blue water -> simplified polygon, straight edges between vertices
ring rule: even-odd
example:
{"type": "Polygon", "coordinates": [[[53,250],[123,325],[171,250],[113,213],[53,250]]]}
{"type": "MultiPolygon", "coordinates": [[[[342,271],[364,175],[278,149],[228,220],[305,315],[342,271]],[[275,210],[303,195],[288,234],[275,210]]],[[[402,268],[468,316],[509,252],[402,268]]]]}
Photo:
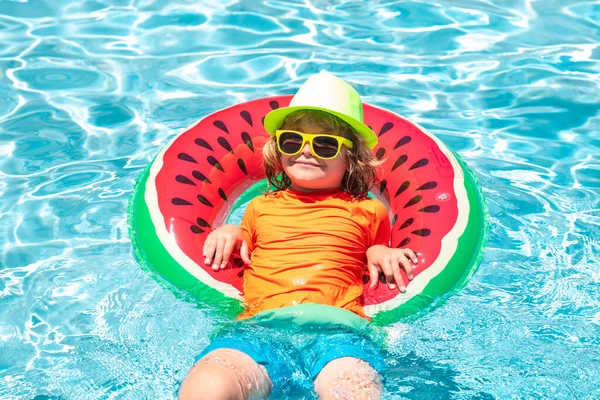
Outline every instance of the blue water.
{"type": "MultiPolygon", "coordinates": [[[[0,0],[0,399],[86,399],[173,398],[178,384],[218,324],[209,311],[181,300],[152,280],[134,261],[126,223],[126,205],[137,175],[167,141],[202,116],[235,103],[265,96],[293,93],[306,78],[324,67],[353,83],[367,102],[392,110],[428,128],[461,155],[478,177],[490,208],[490,238],[482,265],[467,287],[439,308],[413,323],[392,325],[392,367],[385,386],[385,399],[600,399],[600,5],[597,1],[521,0],[441,0],[436,2],[299,0],[289,1],[230,0],[36,1],[0,0]]],[[[291,398],[312,398],[309,391],[291,398]]]]}

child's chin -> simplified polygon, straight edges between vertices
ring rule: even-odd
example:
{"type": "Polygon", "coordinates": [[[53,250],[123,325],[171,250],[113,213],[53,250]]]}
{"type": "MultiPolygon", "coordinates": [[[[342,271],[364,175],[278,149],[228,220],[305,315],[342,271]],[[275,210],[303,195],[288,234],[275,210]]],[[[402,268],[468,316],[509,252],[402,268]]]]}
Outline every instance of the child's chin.
{"type": "Polygon", "coordinates": [[[319,185],[324,184],[327,182],[322,179],[322,177],[316,176],[313,174],[298,174],[296,178],[297,179],[292,179],[296,182],[301,185],[305,185],[318,187],[319,185]]]}
{"type": "Polygon", "coordinates": [[[314,167],[307,168],[295,168],[294,171],[289,171],[292,173],[287,175],[293,180],[300,182],[311,182],[322,181],[324,177],[323,171],[318,168],[314,167]]]}

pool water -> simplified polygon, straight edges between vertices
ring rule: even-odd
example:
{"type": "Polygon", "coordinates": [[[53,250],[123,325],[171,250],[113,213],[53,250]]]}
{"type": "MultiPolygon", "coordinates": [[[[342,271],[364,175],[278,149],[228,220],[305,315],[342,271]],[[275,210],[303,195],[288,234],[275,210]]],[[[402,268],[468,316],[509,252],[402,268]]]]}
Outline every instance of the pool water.
{"type": "MultiPolygon", "coordinates": [[[[395,324],[388,329],[392,342],[384,399],[596,399],[600,397],[600,6],[595,0],[558,0],[324,1],[114,0],[83,1],[0,0],[0,399],[84,399],[175,398],[177,386],[220,322],[209,309],[186,302],[155,282],[135,263],[127,231],[126,206],[136,178],[162,146],[201,116],[237,103],[266,96],[293,93],[306,78],[324,68],[351,82],[368,102],[401,114],[439,136],[466,161],[480,181],[490,210],[490,237],[482,265],[466,287],[434,311],[413,322],[395,324]]],[[[308,388],[289,393],[290,399],[312,399],[315,395],[308,388]]]]}

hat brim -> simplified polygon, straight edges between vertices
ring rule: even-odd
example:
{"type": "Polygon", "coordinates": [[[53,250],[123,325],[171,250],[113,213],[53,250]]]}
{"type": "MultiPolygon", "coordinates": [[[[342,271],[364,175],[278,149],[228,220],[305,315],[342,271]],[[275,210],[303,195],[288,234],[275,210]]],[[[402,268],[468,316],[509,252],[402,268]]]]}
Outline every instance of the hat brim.
{"type": "Polygon", "coordinates": [[[365,139],[366,144],[369,149],[373,149],[378,144],[378,137],[367,125],[351,117],[325,108],[308,106],[294,106],[292,107],[285,107],[273,110],[267,114],[264,120],[264,126],[266,130],[270,135],[274,135],[276,130],[281,126],[287,116],[296,111],[305,110],[313,110],[324,111],[337,117],[349,124],[357,133],[365,139]]]}

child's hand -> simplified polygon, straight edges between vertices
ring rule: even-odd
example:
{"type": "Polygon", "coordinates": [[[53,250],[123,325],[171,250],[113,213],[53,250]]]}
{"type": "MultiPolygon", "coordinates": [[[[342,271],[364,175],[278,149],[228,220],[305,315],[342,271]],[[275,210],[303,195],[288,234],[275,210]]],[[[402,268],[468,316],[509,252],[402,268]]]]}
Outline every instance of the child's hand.
{"type": "Polygon", "coordinates": [[[371,284],[370,289],[376,287],[379,281],[379,275],[381,271],[385,275],[387,284],[390,289],[394,289],[397,285],[400,291],[405,293],[406,289],[403,283],[400,268],[404,269],[409,280],[413,279],[412,267],[411,260],[415,265],[418,261],[415,254],[411,249],[405,248],[400,249],[387,247],[382,245],[376,245],[371,247],[367,251],[368,266],[371,284]]]}
{"type": "Polygon", "coordinates": [[[208,265],[212,264],[212,269],[216,271],[223,269],[228,265],[230,258],[234,250],[239,250],[240,255],[245,264],[250,264],[251,262],[249,255],[248,245],[244,238],[241,228],[235,225],[224,225],[208,235],[203,247],[203,255],[205,258],[205,264],[208,265]]]}

